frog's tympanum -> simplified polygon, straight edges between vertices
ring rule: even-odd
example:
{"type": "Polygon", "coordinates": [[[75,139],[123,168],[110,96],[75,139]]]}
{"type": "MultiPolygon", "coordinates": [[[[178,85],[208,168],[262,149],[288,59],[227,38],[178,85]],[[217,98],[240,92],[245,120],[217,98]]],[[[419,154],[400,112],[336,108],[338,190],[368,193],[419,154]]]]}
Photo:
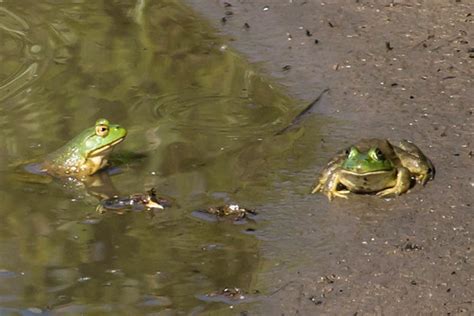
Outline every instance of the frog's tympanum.
{"type": "Polygon", "coordinates": [[[94,127],[86,129],[62,147],[48,156],[41,166],[42,170],[54,176],[60,177],[71,176],[77,178],[81,178],[92,175],[107,165],[107,158],[115,146],[124,140],[127,133],[126,129],[116,124],[110,124],[108,120],[104,119],[98,119],[94,127]]]}
{"type": "Polygon", "coordinates": [[[404,140],[397,147],[384,139],[365,139],[336,155],[322,171],[312,193],[320,192],[324,194],[331,200],[335,197],[347,198],[349,192],[360,193],[375,193],[379,196],[398,195],[406,192],[411,186],[414,179],[423,185],[434,177],[435,170],[430,160],[423,154],[419,148],[412,143],[404,140]]]}

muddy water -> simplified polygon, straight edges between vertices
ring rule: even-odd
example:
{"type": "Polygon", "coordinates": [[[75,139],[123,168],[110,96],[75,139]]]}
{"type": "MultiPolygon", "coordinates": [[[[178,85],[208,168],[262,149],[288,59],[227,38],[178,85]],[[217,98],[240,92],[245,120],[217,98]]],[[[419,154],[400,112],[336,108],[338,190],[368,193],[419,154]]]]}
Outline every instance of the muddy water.
{"type": "MultiPolygon", "coordinates": [[[[278,231],[262,232],[269,222],[288,213],[298,203],[304,203],[313,172],[314,154],[321,146],[319,132],[324,122],[315,117],[308,118],[303,124],[279,136],[273,136],[289,123],[304,105],[292,99],[227,46],[227,40],[219,37],[206,23],[178,1],[78,1],[2,1],[0,8],[0,142],[2,149],[0,156],[0,314],[77,314],[141,314],[162,311],[173,313],[198,313],[227,309],[236,302],[205,295],[229,287],[237,287],[249,294],[238,309],[244,310],[268,291],[259,280],[263,272],[276,264],[261,257],[261,244],[278,235],[278,231]],[[96,188],[38,177],[16,177],[17,166],[52,151],[103,116],[127,128],[130,134],[114,153],[121,171],[106,180],[105,191],[126,194],[144,191],[152,187],[177,201],[171,208],[158,213],[96,214],[96,188]],[[259,215],[253,220],[240,225],[207,221],[193,216],[193,211],[203,207],[232,202],[259,209],[259,215]]],[[[290,221],[281,233],[288,234],[295,223],[290,221]]]]}

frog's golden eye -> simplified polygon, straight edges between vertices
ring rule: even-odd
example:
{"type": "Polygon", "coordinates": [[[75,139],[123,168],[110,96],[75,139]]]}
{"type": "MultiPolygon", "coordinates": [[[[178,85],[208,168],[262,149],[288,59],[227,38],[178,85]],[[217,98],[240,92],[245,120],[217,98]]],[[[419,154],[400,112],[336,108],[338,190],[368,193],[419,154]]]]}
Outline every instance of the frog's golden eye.
{"type": "Polygon", "coordinates": [[[377,160],[383,160],[384,158],[384,156],[382,152],[379,148],[373,148],[372,150],[371,148],[369,155],[370,155],[372,159],[377,160]]]}
{"type": "Polygon", "coordinates": [[[348,153],[348,158],[351,159],[357,157],[359,154],[359,152],[356,147],[351,147],[348,153]]]}
{"type": "Polygon", "coordinates": [[[109,127],[107,125],[103,125],[101,124],[96,126],[96,135],[102,137],[106,137],[108,135],[109,131],[109,127]]]}
{"type": "Polygon", "coordinates": [[[384,156],[381,150],[377,148],[375,151],[375,153],[379,159],[383,159],[384,157],[384,156]]]}

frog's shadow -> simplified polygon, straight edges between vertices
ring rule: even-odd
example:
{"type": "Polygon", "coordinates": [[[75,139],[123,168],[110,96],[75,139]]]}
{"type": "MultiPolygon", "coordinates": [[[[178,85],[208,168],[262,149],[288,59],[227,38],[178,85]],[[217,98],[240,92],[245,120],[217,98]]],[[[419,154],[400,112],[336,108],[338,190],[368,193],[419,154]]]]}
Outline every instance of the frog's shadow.
{"type": "Polygon", "coordinates": [[[150,156],[146,153],[142,152],[136,152],[128,151],[120,150],[122,151],[113,152],[108,159],[109,165],[105,170],[111,168],[119,168],[124,165],[133,166],[137,165],[139,161],[141,163],[140,164],[150,156]]]}

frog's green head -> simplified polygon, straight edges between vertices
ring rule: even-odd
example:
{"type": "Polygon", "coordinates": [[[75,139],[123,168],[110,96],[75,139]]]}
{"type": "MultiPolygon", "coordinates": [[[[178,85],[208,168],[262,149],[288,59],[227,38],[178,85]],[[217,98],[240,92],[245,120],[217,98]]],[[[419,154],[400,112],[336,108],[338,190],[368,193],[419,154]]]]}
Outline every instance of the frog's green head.
{"type": "Polygon", "coordinates": [[[376,147],[371,148],[365,153],[361,152],[354,146],[348,151],[348,155],[342,166],[343,169],[360,174],[364,174],[379,171],[385,171],[393,169],[393,165],[390,160],[386,159],[384,155],[380,149],[376,147]]]}
{"type": "Polygon", "coordinates": [[[123,141],[127,133],[126,129],[116,124],[110,124],[108,120],[103,118],[97,120],[95,126],[87,129],[77,137],[77,143],[75,144],[79,149],[82,157],[86,158],[106,156],[114,146],[123,141]]]}

